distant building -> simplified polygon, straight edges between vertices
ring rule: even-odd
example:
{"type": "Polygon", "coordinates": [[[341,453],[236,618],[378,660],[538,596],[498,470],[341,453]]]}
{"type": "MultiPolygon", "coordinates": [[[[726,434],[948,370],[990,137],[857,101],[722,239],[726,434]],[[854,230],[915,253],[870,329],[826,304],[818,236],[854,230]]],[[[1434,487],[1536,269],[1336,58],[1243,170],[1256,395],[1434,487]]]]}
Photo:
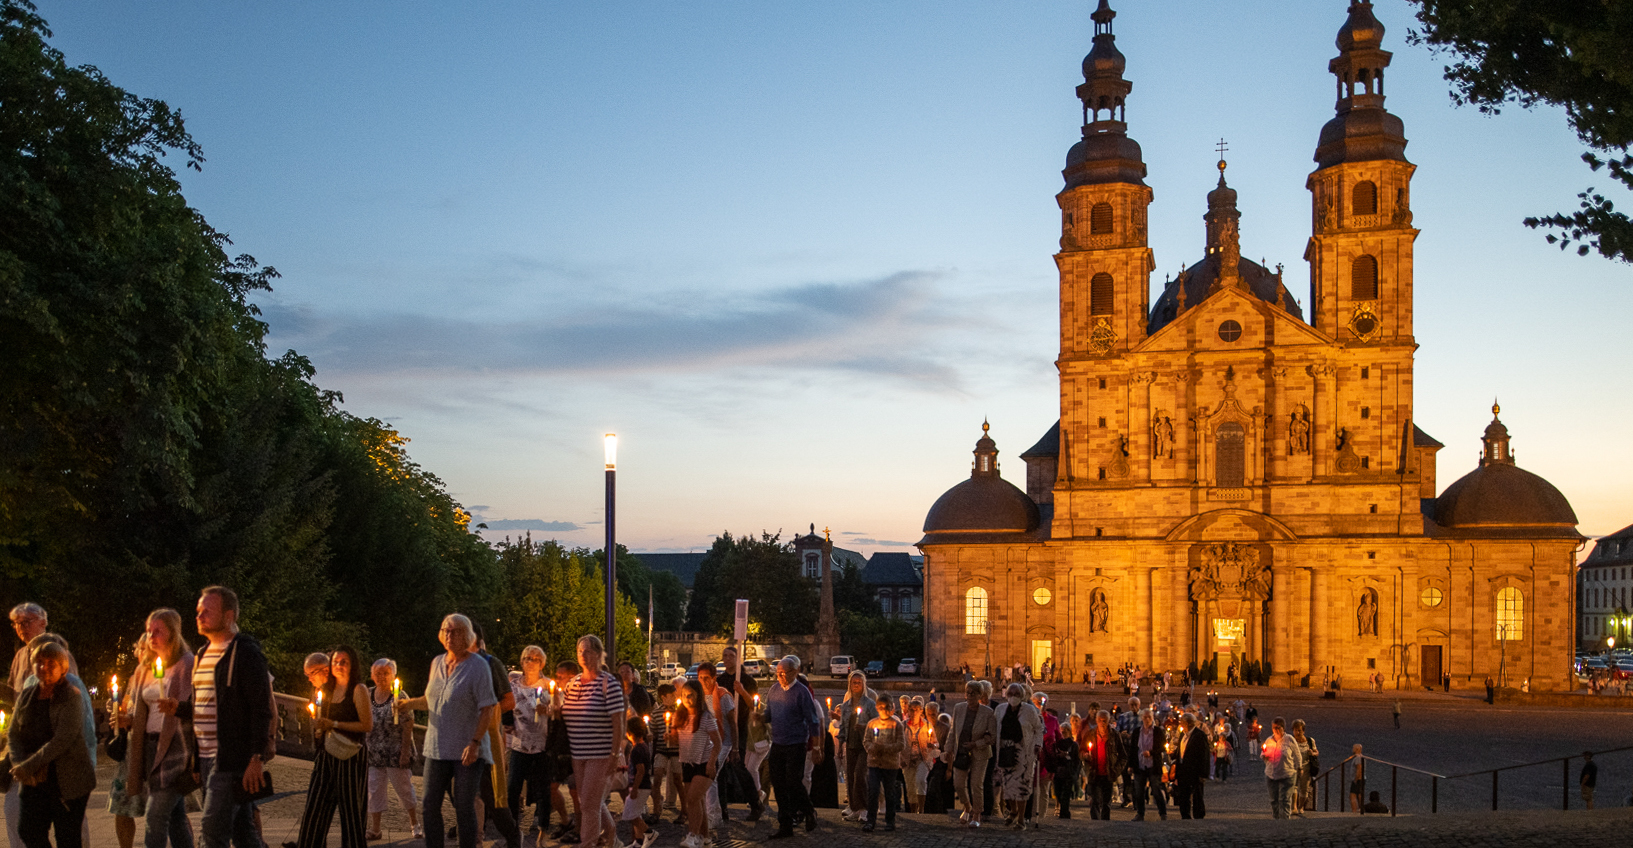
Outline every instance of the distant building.
{"type": "Polygon", "coordinates": [[[1601,650],[1610,646],[1607,638],[1614,638],[1616,646],[1628,646],[1633,637],[1633,628],[1629,621],[1633,607],[1633,534],[1633,525],[1599,539],[1580,567],[1577,580],[1578,600],[1578,644],[1585,648],[1601,650]]]}
{"type": "Polygon", "coordinates": [[[689,596],[699,567],[706,556],[706,552],[694,552],[690,553],[637,553],[631,554],[637,558],[650,570],[667,572],[675,575],[686,588],[689,596]]]}
{"type": "Polygon", "coordinates": [[[904,552],[877,552],[868,559],[862,575],[869,589],[878,600],[882,612],[886,617],[898,619],[912,619],[922,613],[923,581],[920,565],[923,559],[904,552]]]}

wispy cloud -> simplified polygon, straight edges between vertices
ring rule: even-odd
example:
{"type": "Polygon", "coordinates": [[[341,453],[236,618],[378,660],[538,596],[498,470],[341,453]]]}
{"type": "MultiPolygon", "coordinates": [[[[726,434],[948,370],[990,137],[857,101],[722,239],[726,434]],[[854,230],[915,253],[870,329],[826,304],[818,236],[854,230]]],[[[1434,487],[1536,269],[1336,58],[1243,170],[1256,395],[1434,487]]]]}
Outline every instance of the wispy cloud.
{"type": "Polygon", "coordinates": [[[573,522],[561,521],[550,521],[539,519],[504,519],[500,520],[484,520],[476,523],[485,524],[490,531],[510,531],[531,530],[553,532],[567,532],[583,529],[581,525],[573,522]]]}
{"type": "Polygon", "coordinates": [[[881,547],[890,547],[909,548],[913,546],[913,542],[894,540],[887,540],[868,538],[855,538],[847,541],[854,544],[881,547]]]}
{"type": "Polygon", "coordinates": [[[444,314],[326,315],[305,306],[265,305],[274,348],[292,346],[311,356],[326,371],[357,374],[593,375],[691,372],[738,366],[775,366],[888,374],[946,385],[958,384],[956,369],[920,344],[926,332],[958,322],[936,291],[936,272],[903,272],[864,282],[802,285],[725,297],[717,293],[675,292],[640,299],[616,297],[594,306],[576,305],[571,312],[469,318],[444,314]]]}

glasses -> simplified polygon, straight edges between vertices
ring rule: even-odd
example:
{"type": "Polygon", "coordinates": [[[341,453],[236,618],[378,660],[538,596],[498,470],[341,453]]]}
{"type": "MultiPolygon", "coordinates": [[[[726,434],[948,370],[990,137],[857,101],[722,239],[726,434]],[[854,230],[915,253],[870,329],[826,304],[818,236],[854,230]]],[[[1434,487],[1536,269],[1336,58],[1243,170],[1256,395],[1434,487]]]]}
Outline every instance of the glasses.
{"type": "Polygon", "coordinates": [[[12,626],[17,627],[24,627],[39,623],[41,619],[34,617],[20,617],[11,619],[12,626]]]}

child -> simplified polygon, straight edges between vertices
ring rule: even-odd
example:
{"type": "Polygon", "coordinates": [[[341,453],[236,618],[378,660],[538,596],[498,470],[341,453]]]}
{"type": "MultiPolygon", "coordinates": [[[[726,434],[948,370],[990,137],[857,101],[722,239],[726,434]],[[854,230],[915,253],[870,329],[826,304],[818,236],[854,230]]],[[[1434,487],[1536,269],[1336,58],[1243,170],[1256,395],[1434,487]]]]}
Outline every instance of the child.
{"type": "Polygon", "coordinates": [[[869,722],[865,730],[863,747],[867,754],[867,782],[868,816],[861,828],[866,832],[873,832],[877,818],[880,793],[884,792],[886,809],[884,831],[894,831],[903,752],[905,748],[905,735],[902,723],[893,716],[894,706],[892,698],[887,693],[876,698],[878,717],[869,722]]]}
{"type": "Polygon", "coordinates": [[[623,793],[623,808],[621,820],[631,822],[632,848],[650,848],[657,838],[656,830],[649,830],[642,814],[652,787],[652,772],[653,752],[647,741],[647,729],[642,716],[630,717],[627,723],[626,735],[631,746],[628,755],[628,786],[623,793]]]}

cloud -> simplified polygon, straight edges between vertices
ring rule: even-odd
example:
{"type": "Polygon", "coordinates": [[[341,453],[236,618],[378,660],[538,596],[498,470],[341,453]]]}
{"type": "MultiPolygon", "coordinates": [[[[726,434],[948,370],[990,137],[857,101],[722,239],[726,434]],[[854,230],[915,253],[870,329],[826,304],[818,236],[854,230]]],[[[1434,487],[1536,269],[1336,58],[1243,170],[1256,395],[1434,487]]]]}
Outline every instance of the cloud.
{"type": "Polygon", "coordinates": [[[958,372],[920,342],[926,332],[958,322],[935,291],[939,273],[910,271],[858,283],[809,284],[735,295],[684,290],[636,297],[608,291],[600,304],[579,304],[569,312],[462,317],[451,314],[395,314],[327,315],[305,305],[264,304],[273,347],[294,346],[330,372],[381,375],[600,375],[696,372],[734,366],[784,366],[893,375],[956,387],[958,372]]]}
{"type": "Polygon", "coordinates": [[[528,530],[554,532],[566,532],[584,529],[581,525],[573,522],[561,521],[549,521],[538,519],[507,519],[503,520],[483,520],[476,523],[486,524],[488,529],[494,531],[510,531],[528,530]]]}
{"type": "Polygon", "coordinates": [[[879,547],[913,548],[914,542],[895,540],[886,540],[867,538],[848,539],[849,543],[879,547]]]}

